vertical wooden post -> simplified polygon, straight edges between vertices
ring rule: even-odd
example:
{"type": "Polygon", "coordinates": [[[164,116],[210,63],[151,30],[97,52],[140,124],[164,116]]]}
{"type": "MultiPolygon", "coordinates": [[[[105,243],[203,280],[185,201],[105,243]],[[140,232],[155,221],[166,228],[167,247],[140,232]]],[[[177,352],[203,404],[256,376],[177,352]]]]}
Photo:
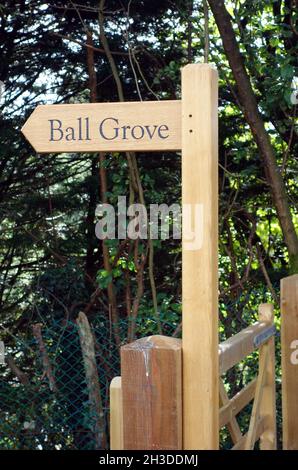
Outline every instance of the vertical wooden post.
{"type": "Polygon", "coordinates": [[[123,417],[122,394],[121,377],[116,377],[111,381],[110,388],[110,450],[123,450],[123,417]]]}
{"type": "Polygon", "coordinates": [[[182,450],[182,425],[181,344],[180,340],[163,336],[151,336],[136,341],[121,348],[121,370],[123,405],[123,437],[125,450],[182,450]]]}
{"type": "Polygon", "coordinates": [[[85,372],[86,383],[89,397],[90,417],[92,420],[92,428],[94,433],[95,449],[106,449],[106,436],[104,418],[103,408],[102,404],[100,384],[95,354],[94,338],[92,332],[87,316],[84,312],[79,312],[76,322],[77,323],[80,342],[85,372]]]}
{"type": "Polygon", "coordinates": [[[283,423],[283,450],[298,450],[298,401],[297,397],[298,391],[298,276],[297,274],[281,280],[281,338],[282,360],[282,401],[283,423]]]}
{"type": "Polygon", "coordinates": [[[218,449],[219,443],[219,383],[218,360],[218,117],[218,81],[216,69],[207,64],[199,64],[185,66],[182,71],[182,192],[183,214],[182,271],[183,315],[183,429],[184,449],[218,449]],[[189,228],[186,205],[192,209],[192,230],[196,229],[198,241],[192,247],[187,232],[189,228]],[[196,204],[198,209],[199,218],[195,227],[196,204]]]}
{"type": "MultiPolygon", "coordinates": [[[[266,427],[264,432],[260,437],[260,450],[276,450],[276,400],[275,377],[275,341],[274,336],[267,341],[268,352],[268,360],[266,370],[265,382],[260,405],[260,417],[266,417],[266,427]]],[[[272,304],[261,304],[259,307],[259,320],[272,325],[274,324],[274,312],[272,304]]],[[[259,363],[262,363],[262,356],[266,353],[263,347],[260,347],[259,363]]]]}

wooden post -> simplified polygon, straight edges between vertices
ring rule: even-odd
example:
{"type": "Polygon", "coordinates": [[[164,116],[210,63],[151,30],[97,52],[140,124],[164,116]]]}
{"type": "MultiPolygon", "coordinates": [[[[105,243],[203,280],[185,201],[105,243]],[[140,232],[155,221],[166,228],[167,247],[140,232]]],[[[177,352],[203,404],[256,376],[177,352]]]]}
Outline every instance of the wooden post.
{"type": "MultiPolygon", "coordinates": [[[[260,418],[266,417],[266,427],[264,432],[260,437],[260,450],[276,450],[276,400],[275,377],[275,339],[273,335],[267,342],[268,354],[268,360],[266,370],[265,382],[260,405],[260,418]]],[[[259,307],[259,320],[272,325],[274,324],[274,312],[272,304],[261,304],[259,307]]],[[[261,346],[259,356],[259,363],[261,364],[263,360],[262,356],[266,354],[265,348],[261,346]]]]}
{"type": "Polygon", "coordinates": [[[110,450],[123,450],[123,417],[122,394],[121,377],[116,377],[111,381],[110,388],[110,450]]]}
{"type": "Polygon", "coordinates": [[[282,401],[283,423],[283,450],[298,450],[298,401],[297,397],[298,391],[298,274],[282,279],[281,284],[281,338],[282,360],[282,401]]]}
{"type": "Polygon", "coordinates": [[[90,417],[93,433],[94,431],[95,449],[106,449],[106,438],[104,418],[101,395],[100,383],[98,373],[95,355],[94,337],[87,317],[84,312],[79,312],[76,322],[77,324],[81,348],[85,371],[86,383],[89,397],[90,417]]]}
{"type": "Polygon", "coordinates": [[[218,122],[217,114],[218,106],[218,81],[216,69],[207,64],[185,66],[182,71],[182,193],[183,215],[182,274],[183,310],[183,431],[184,449],[219,449],[219,389],[218,354],[218,122]],[[189,234],[188,212],[186,204],[192,210],[192,231],[196,228],[197,242],[191,245],[189,234]],[[196,208],[198,217],[194,228],[196,208]]]}
{"type": "Polygon", "coordinates": [[[121,348],[121,367],[123,410],[123,437],[125,450],[182,450],[182,420],[181,349],[181,340],[162,336],[151,336],[136,341],[121,348]]]}

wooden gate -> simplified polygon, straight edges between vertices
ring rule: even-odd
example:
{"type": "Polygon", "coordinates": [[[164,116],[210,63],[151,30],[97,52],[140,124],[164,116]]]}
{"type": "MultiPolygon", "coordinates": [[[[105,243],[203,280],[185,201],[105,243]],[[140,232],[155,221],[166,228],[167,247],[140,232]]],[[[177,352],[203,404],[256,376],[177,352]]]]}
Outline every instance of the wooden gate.
{"type": "MultiPolygon", "coordinates": [[[[121,360],[122,377],[114,379],[111,385],[111,446],[114,450],[119,449],[134,450],[138,449],[165,450],[179,450],[183,448],[183,429],[182,372],[181,363],[182,349],[180,340],[161,336],[151,336],[122,347],[121,360]]],[[[276,449],[275,349],[274,340],[275,328],[273,322],[273,305],[263,303],[259,308],[259,321],[233,336],[219,345],[219,369],[221,377],[231,368],[243,360],[255,350],[259,350],[259,369],[257,377],[233,397],[229,398],[222,377],[219,381],[219,430],[226,425],[234,444],[232,449],[253,450],[256,442],[260,439],[260,450],[276,449]],[[242,435],[236,416],[253,400],[253,404],[248,431],[242,435]]],[[[208,423],[201,427],[203,433],[208,423]]]]}

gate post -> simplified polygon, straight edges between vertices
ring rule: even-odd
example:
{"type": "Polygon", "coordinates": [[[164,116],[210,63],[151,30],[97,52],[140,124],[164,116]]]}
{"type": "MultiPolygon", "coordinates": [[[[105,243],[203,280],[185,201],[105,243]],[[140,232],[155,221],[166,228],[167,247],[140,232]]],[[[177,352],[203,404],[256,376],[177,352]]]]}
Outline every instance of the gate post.
{"type": "Polygon", "coordinates": [[[182,193],[183,215],[182,270],[182,305],[183,381],[183,429],[184,449],[190,450],[197,449],[207,450],[219,448],[219,383],[218,350],[218,117],[218,78],[216,69],[208,64],[190,64],[182,69],[182,193]],[[191,241],[190,232],[195,234],[191,241]]]}
{"type": "Polygon", "coordinates": [[[181,340],[158,335],[140,339],[121,348],[121,370],[123,413],[123,442],[125,450],[182,450],[182,392],[181,377],[182,373],[181,366],[181,340]]]}
{"type": "Polygon", "coordinates": [[[282,403],[283,425],[283,450],[298,450],[298,402],[297,398],[298,386],[298,274],[281,279],[281,338],[282,360],[282,403]]]}

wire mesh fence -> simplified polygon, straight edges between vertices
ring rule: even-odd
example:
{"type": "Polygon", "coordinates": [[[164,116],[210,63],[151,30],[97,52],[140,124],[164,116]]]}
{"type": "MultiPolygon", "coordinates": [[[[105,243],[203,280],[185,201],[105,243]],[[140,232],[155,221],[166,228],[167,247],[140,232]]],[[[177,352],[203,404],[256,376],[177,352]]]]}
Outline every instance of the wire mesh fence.
{"type": "MultiPolygon", "coordinates": [[[[109,318],[97,316],[89,320],[94,350],[97,377],[92,379],[86,368],[86,355],[80,337],[80,326],[76,321],[62,320],[39,324],[18,335],[10,335],[7,329],[3,337],[5,344],[6,364],[0,366],[0,449],[75,449],[88,450],[108,447],[109,437],[109,388],[112,378],[120,374],[120,365],[119,350],[115,343],[112,324],[109,318]],[[92,383],[97,379],[100,400],[95,403],[93,399],[92,383]]],[[[231,303],[220,302],[220,332],[221,340],[228,336],[231,328],[235,333],[257,319],[257,307],[259,303],[273,300],[265,288],[244,293],[231,303]]],[[[157,322],[155,316],[142,316],[136,320],[135,338],[159,333],[161,327],[162,333],[169,336],[180,335],[180,317],[177,312],[165,311],[157,322]]],[[[247,359],[247,366],[241,366],[232,372],[233,376],[225,377],[230,384],[230,392],[234,393],[249,380],[257,370],[257,358],[253,355],[247,359]]],[[[124,318],[118,324],[122,344],[126,343],[131,322],[124,318]]],[[[223,431],[222,436],[223,445],[228,436],[223,431]]],[[[244,414],[243,423],[247,420],[244,414]]]]}

